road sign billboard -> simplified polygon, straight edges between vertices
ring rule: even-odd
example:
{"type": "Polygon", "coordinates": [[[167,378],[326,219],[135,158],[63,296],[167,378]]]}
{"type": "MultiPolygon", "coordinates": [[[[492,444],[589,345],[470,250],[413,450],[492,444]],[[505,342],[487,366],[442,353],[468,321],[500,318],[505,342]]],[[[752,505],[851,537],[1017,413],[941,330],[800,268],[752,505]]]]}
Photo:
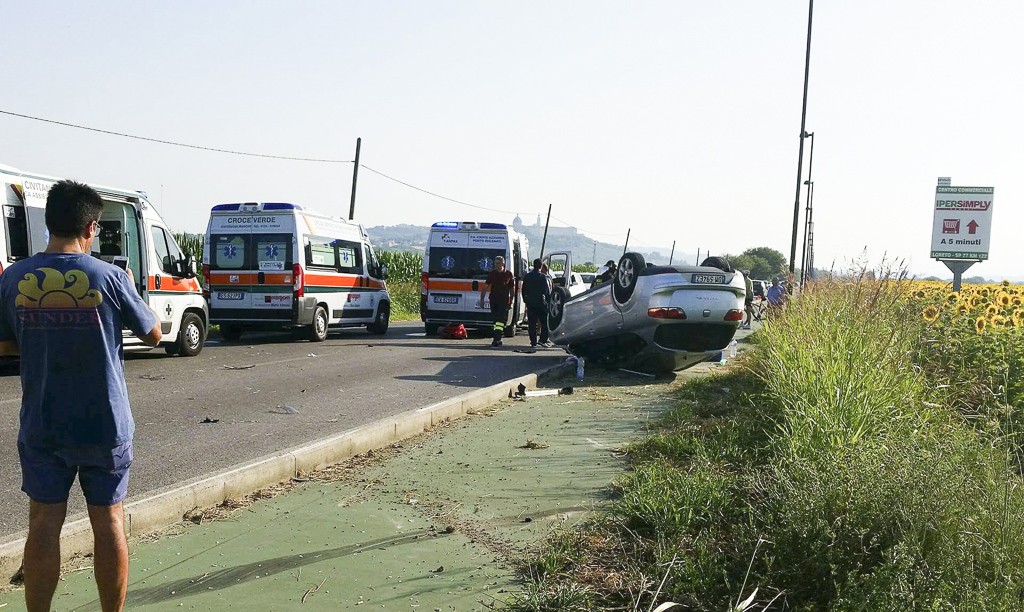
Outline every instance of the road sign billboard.
{"type": "Polygon", "coordinates": [[[931,251],[931,258],[943,260],[967,260],[980,261],[988,259],[991,227],[994,187],[964,187],[939,185],[936,190],[931,251]]]}

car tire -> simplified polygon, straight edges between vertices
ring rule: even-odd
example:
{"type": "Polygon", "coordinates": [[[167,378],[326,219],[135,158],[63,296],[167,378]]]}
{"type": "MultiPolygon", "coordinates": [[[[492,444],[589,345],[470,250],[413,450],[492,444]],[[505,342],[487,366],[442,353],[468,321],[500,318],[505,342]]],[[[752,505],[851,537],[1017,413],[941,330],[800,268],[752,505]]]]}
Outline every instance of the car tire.
{"type": "Polygon", "coordinates": [[[617,270],[613,279],[613,294],[617,302],[622,304],[628,301],[634,292],[640,272],[646,268],[646,263],[642,255],[638,253],[625,253],[620,259],[617,270]]]}
{"type": "Polygon", "coordinates": [[[317,306],[314,312],[313,321],[308,330],[308,339],[312,342],[322,342],[327,338],[328,332],[328,318],[326,309],[322,306],[317,306]]]}
{"type": "Polygon", "coordinates": [[[556,330],[563,320],[565,304],[568,298],[568,293],[563,287],[555,287],[552,291],[548,305],[548,326],[550,331],[556,330]]]}
{"type": "Polygon", "coordinates": [[[176,341],[165,346],[165,350],[169,354],[189,357],[198,355],[204,346],[206,335],[206,330],[201,318],[196,313],[186,313],[182,320],[178,336],[176,341]]]}
{"type": "Polygon", "coordinates": [[[241,338],[243,331],[241,327],[230,325],[220,325],[220,332],[221,336],[225,341],[232,342],[236,342],[241,338]]]}
{"type": "Polygon", "coordinates": [[[424,323],[425,335],[429,337],[437,335],[442,325],[438,323],[424,323]]]}
{"type": "Polygon", "coordinates": [[[379,305],[376,317],[373,323],[367,325],[367,330],[371,333],[379,335],[383,335],[387,333],[389,326],[390,310],[390,306],[388,302],[383,302],[379,305]]]}

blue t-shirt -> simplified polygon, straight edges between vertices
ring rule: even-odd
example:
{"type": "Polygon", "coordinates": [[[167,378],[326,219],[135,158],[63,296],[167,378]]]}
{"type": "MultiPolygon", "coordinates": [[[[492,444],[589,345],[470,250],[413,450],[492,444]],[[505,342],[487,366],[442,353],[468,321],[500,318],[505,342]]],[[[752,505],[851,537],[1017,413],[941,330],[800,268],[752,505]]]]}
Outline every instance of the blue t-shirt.
{"type": "Polygon", "coordinates": [[[73,447],[96,446],[114,448],[131,440],[135,430],[124,376],[122,330],[124,326],[140,336],[150,333],[158,319],[140,296],[123,270],[86,254],[54,254],[40,253],[10,266],[0,276],[0,340],[15,340],[21,355],[21,377],[23,393],[18,441],[35,446],[73,447]]]}

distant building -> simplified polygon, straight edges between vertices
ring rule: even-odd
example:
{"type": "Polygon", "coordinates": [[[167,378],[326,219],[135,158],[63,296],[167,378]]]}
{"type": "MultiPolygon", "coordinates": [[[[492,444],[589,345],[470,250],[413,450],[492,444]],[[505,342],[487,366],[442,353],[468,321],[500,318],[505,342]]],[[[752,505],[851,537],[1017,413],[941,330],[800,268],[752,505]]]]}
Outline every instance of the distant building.
{"type": "MultiPolygon", "coordinates": [[[[555,226],[548,226],[548,237],[573,237],[578,235],[578,231],[575,227],[555,226]]],[[[513,228],[518,232],[522,232],[527,228],[519,214],[513,219],[513,228]]],[[[544,224],[542,216],[538,214],[535,224],[530,228],[542,234],[544,230],[544,224]]]]}

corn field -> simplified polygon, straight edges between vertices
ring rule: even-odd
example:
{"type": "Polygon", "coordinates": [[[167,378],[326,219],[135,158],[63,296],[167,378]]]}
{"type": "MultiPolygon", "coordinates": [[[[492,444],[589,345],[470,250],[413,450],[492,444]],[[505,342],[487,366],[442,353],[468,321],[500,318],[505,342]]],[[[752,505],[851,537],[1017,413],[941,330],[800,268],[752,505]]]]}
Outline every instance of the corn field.
{"type": "Polygon", "coordinates": [[[204,243],[204,236],[200,234],[174,233],[173,235],[179,246],[185,255],[192,254],[197,264],[201,264],[203,259],[204,243]]]}
{"type": "Polygon", "coordinates": [[[382,251],[377,254],[380,262],[387,265],[389,274],[388,280],[392,283],[419,282],[421,278],[423,259],[421,254],[409,252],[391,251],[382,251]]]}

